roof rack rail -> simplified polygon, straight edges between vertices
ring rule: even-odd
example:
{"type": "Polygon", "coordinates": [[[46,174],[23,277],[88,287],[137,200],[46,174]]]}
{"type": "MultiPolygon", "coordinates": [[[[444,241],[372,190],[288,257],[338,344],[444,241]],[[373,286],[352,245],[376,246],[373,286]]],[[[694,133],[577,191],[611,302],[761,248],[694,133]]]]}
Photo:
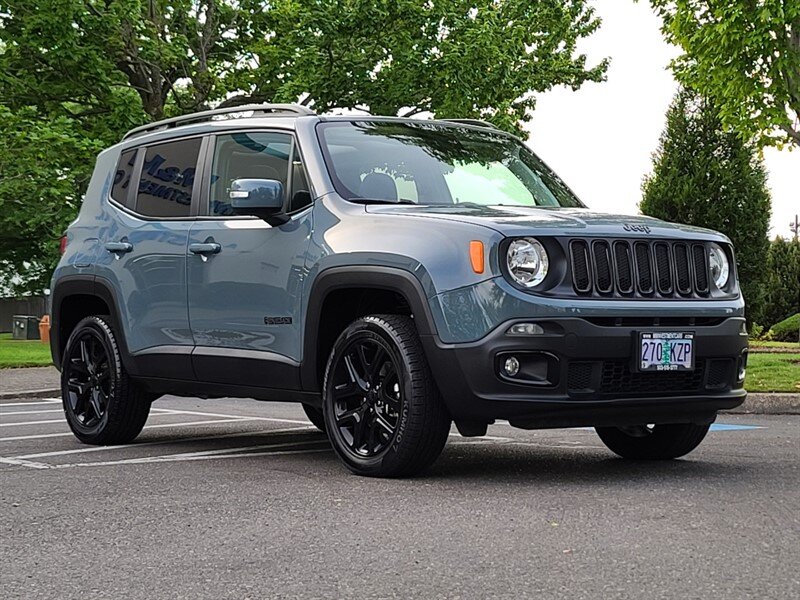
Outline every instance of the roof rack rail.
{"type": "Polygon", "coordinates": [[[494,129],[498,129],[498,127],[491,123],[483,120],[470,118],[448,118],[446,119],[439,119],[442,121],[454,123],[458,123],[479,126],[486,127],[494,129]]]}
{"type": "Polygon", "coordinates": [[[299,115],[315,115],[314,111],[304,106],[296,104],[248,104],[204,111],[158,121],[135,128],[127,132],[122,139],[124,140],[151,132],[166,129],[197,122],[208,121],[217,116],[244,112],[263,113],[281,113],[299,115]]]}

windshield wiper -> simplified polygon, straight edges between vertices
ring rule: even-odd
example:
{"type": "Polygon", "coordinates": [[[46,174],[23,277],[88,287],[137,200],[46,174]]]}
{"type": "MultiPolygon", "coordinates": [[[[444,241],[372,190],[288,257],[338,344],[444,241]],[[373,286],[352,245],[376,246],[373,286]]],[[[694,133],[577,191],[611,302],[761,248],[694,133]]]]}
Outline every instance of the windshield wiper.
{"type": "Polygon", "coordinates": [[[349,201],[366,205],[381,204],[395,204],[412,205],[416,205],[417,203],[409,199],[403,199],[393,200],[373,198],[350,198],[349,201]]]}

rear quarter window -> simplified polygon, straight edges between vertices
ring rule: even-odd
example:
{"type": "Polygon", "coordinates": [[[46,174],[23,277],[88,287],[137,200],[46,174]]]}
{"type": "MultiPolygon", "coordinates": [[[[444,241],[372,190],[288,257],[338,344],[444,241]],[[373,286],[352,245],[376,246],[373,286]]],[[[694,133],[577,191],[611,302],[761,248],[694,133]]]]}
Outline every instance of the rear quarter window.
{"type": "Polygon", "coordinates": [[[138,149],[134,148],[122,152],[116,168],[111,196],[115,201],[126,206],[132,205],[131,182],[138,149]]]}

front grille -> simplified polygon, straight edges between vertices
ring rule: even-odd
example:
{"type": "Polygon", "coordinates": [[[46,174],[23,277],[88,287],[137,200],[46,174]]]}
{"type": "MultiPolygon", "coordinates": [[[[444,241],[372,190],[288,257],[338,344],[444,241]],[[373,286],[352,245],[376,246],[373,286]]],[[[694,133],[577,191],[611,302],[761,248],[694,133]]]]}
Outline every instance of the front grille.
{"type": "Polygon", "coordinates": [[[705,369],[704,361],[699,361],[694,371],[660,372],[631,372],[628,361],[603,361],[599,392],[604,395],[661,395],[665,393],[686,392],[695,392],[702,389],[705,369]]]}
{"type": "Polygon", "coordinates": [[[728,387],[731,384],[733,359],[716,359],[710,361],[707,382],[707,387],[711,389],[719,389],[728,387]]]}
{"type": "Polygon", "coordinates": [[[709,293],[709,280],[706,244],[677,241],[639,241],[598,239],[592,240],[576,239],[569,242],[570,262],[573,289],[580,295],[618,296],[627,297],[633,296],[681,298],[707,297],[709,293]]]}

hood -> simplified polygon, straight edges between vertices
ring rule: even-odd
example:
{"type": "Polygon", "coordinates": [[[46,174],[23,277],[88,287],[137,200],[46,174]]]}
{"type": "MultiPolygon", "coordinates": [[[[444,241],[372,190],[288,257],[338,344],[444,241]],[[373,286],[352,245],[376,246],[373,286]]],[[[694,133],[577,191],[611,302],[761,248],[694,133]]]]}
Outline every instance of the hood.
{"type": "Polygon", "coordinates": [[[658,237],[726,240],[723,235],[709,229],[672,223],[646,216],[620,215],[601,213],[582,208],[487,206],[430,205],[368,205],[365,210],[372,214],[392,214],[463,222],[488,227],[508,236],[545,234],[549,235],[631,237],[658,237]]]}

